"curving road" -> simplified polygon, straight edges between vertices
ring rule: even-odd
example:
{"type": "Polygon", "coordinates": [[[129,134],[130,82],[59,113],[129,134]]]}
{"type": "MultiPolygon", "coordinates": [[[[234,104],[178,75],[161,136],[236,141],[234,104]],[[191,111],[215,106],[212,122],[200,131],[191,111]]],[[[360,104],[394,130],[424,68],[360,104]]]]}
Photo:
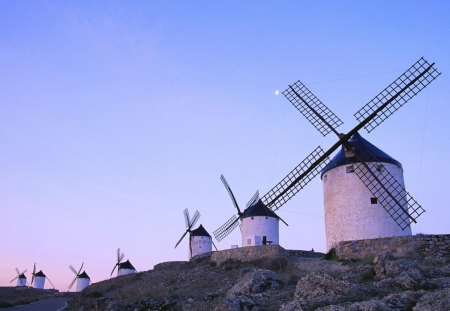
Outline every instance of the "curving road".
{"type": "Polygon", "coordinates": [[[69,300],[66,298],[52,298],[54,299],[49,299],[36,302],[26,305],[19,306],[8,308],[2,309],[4,310],[19,311],[57,311],[65,309],[67,300],[69,300]]]}

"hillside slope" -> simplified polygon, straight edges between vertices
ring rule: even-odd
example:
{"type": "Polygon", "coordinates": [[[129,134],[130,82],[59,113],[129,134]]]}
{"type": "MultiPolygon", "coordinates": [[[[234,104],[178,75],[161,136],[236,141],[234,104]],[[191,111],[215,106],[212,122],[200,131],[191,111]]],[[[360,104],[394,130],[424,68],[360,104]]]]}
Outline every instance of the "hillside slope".
{"type": "Polygon", "coordinates": [[[153,270],[116,278],[91,285],[72,302],[69,310],[220,310],[284,311],[309,310],[335,311],[348,310],[450,310],[450,259],[448,255],[439,258],[418,256],[405,258],[395,257],[390,253],[384,253],[370,259],[339,261],[334,257],[326,259],[320,254],[314,253],[315,258],[304,257],[307,252],[288,251],[278,256],[269,256],[246,262],[229,259],[219,264],[211,261],[211,254],[195,258],[190,262],[168,262],[157,265],[153,270]]]}

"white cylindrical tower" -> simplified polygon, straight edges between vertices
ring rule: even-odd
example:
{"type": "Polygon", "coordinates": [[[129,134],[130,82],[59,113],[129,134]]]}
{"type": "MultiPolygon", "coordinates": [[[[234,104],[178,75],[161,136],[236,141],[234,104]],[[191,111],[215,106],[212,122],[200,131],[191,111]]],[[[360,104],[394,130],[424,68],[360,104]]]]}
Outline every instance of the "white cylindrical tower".
{"type": "Polygon", "coordinates": [[[130,262],[129,260],[128,260],[124,262],[119,264],[118,269],[118,276],[126,275],[134,273],[136,273],[136,269],[134,267],[130,262]]]}
{"type": "Polygon", "coordinates": [[[259,201],[247,208],[242,214],[240,218],[241,220],[241,224],[242,246],[253,246],[271,244],[279,244],[279,218],[275,213],[265,206],[261,200],[257,200],[259,201]]]}
{"type": "Polygon", "coordinates": [[[77,281],[76,292],[81,292],[82,290],[90,285],[90,279],[86,272],[84,270],[79,276],[78,274],[77,281]]]}
{"type": "Polygon", "coordinates": [[[212,252],[212,239],[210,235],[204,228],[201,224],[198,228],[190,232],[190,241],[189,258],[205,253],[212,252]]]}
{"type": "Polygon", "coordinates": [[[23,287],[27,285],[26,284],[27,279],[24,274],[21,274],[17,279],[17,285],[15,286],[19,287],[23,287]]]}
{"type": "Polygon", "coordinates": [[[34,288],[40,289],[44,289],[46,276],[45,275],[41,270],[34,275],[34,288]]]}
{"type": "MultiPolygon", "coordinates": [[[[411,230],[409,226],[403,230],[399,226],[383,207],[379,204],[378,200],[363,183],[354,171],[356,165],[361,165],[352,153],[342,148],[339,152],[322,171],[324,198],[326,239],[328,251],[341,241],[368,239],[384,237],[411,235],[411,230]]],[[[372,162],[377,162],[381,165],[377,166],[374,172],[377,176],[384,170],[388,170],[404,188],[403,170],[400,163],[364,139],[358,133],[349,138],[349,143],[360,153],[364,153],[366,158],[370,158],[372,162]]],[[[406,219],[408,215],[400,210],[400,217],[406,219]]]]}

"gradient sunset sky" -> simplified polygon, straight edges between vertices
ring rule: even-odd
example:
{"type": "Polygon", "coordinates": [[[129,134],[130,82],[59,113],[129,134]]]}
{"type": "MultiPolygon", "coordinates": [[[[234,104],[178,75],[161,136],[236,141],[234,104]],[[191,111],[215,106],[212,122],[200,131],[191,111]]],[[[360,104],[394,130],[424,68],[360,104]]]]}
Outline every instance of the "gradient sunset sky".
{"type": "MultiPolygon", "coordinates": [[[[339,130],[345,132],[357,124],[353,114],[423,55],[444,74],[372,133],[360,132],[364,137],[402,163],[407,189],[427,211],[412,228],[414,233],[449,233],[450,205],[450,96],[450,1],[7,1],[0,2],[0,286],[8,286],[15,273],[14,268],[28,269],[28,280],[35,261],[60,291],[65,291],[73,277],[69,264],[79,267],[82,261],[93,282],[109,278],[118,246],[139,272],[148,270],[160,262],[188,259],[188,239],[174,249],[175,244],[184,231],[183,209],[201,212],[200,222],[211,233],[235,212],[219,177],[225,175],[240,204],[244,205],[258,188],[262,196],[320,144],[326,150],[336,141],[332,135],[323,138],[283,96],[274,93],[299,79],[345,122],[339,130]]],[[[278,211],[290,226],[280,225],[280,244],[287,249],[325,250],[322,185],[319,177],[278,211]]],[[[239,229],[217,245],[221,250],[240,243],[239,229]]]]}

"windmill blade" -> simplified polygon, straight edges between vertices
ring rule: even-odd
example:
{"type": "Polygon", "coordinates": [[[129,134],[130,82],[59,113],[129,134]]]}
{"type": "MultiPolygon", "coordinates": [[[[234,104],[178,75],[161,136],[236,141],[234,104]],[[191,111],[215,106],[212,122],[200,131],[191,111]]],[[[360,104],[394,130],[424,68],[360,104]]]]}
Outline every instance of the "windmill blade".
{"type": "Polygon", "coordinates": [[[17,279],[18,279],[20,275],[17,276],[10,281],[10,283],[11,283],[17,279]]]}
{"type": "Polygon", "coordinates": [[[364,127],[369,133],[407,102],[416,95],[441,74],[434,66],[434,63],[430,64],[423,58],[421,58],[398,78],[370,101],[358,111],[354,115],[359,122],[364,123],[364,127]]]}
{"type": "MultiPolygon", "coordinates": [[[[117,251],[117,261],[118,261],[122,260],[120,259],[121,255],[120,248],[118,248],[117,251]]],[[[123,256],[123,253],[122,254],[123,256]]]]}
{"type": "Polygon", "coordinates": [[[20,275],[19,269],[16,267],[15,269],[18,275],[20,275]]]}
{"type": "Polygon", "coordinates": [[[78,277],[77,275],[73,280],[68,287],[69,290],[72,288],[78,277]]]}
{"type": "Polygon", "coordinates": [[[218,249],[213,241],[212,242],[211,240],[212,244],[216,250],[217,252],[218,250],[218,249]]]}
{"type": "Polygon", "coordinates": [[[112,276],[116,268],[117,266],[118,268],[119,263],[116,263],[115,266],[114,266],[110,276],[112,276]]]}
{"type": "Polygon", "coordinates": [[[121,253],[120,257],[118,259],[118,263],[120,263],[123,259],[125,255],[123,254],[125,253],[121,253]]]}
{"type": "Polygon", "coordinates": [[[332,131],[337,133],[335,129],[344,123],[326,106],[301,82],[297,81],[286,89],[283,94],[305,118],[324,136],[325,136],[332,131]]]}
{"type": "Polygon", "coordinates": [[[82,269],[84,265],[84,262],[83,262],[77,274],[77,276],[80,275],[82,269]]]}
{"type": "Polygon", "coordinates": [[[187,229],[185,232],[176,244],[175,247],[176,248],[181,242],[186,235],[189,231],[187,229]]]}
{"type": "Polygon", "coordinates": [[[228,192],[236,209],[237,209],[239,215],[241,215],[241,211],[240,210],[238,204],[234,195],[231,189],[224,176],[225,175],[221,175],[220,180],[221,178],[221,180],[228,192]]]}
{"type": "Polygon", "coordinates": [[[26,269],[21,273],[19,274],[24,274],[29,270],[26,269]]]}
{"type": "Polygon", "coordinates": [[[362,162],[354,164],[354,171],[358,177],[368,189],[377,199],[380,204],[397,224],[403,230],[409,226],[411,221],[416,223],[416,218],[425,212],[425,211],[397,180],[382,163],[375,161],[371,161],[370,157],[355,150],[355,157],[362,162]]]}
{"type": "Polygon", "coordinates": [[[201,216],[199,212],[197,210],[194,214],[190,223],[189,229],[191,229],[196,223],[200,217],[201,216]]]}
{"type": "Polygon", "coordinates": [[[228,235],[238,226],[239,222],[238,223],[239,219],[236,215],[233,215],[229,220],[220,227],[213,232],[214,235],[217,241],[221,241],[223,239],[228,235]]]}
{"type": "Polygon", "coordinates": [[[325,167],[329,160],[327,155],[329,151],[325,155],[320,145],[312,152],[299,164],[284,178],[275,186],[261,198],[262,202],[273,211],[277,210],[300,191],[302,189],[325,167]]]}
{"type": "Polygon", "coordinates": [[[55,288],[55,287],[48,277],[46,277],[46,278],[52,286],[53,288],[54,290],[55,288]]]}
{"type": "Polygon", "coordinates": [[[189,212],[187,208],[183,211],[183,212],[185,220],[186,228],[189,228],[190,220],[189,212]]]}
{"type": "Polygon", "coordinates": [[[287,223],[287,222],[277,215],[280,220],[287,226],[289,226],[287,223]]]}
{"type": "Polygon", "coordinates": [[[35,276],[36,270],[36,263],[34,263],[34,265],[32,275],[31,286],[33,284],[35,276]]]}
{"type": "Polygon", "coordinates": [[[75,270],[73,266],[69,265],[69,269],[76,275],[78,275],[77,271],[75,270]]]}
{"type": "Polygon", "coordinates": [[[259,199],[259,190],[257,190],[255,194],[253,196],[248,202],[246,205],[246,209],[247,208],[255,204],[259,199]]]}

